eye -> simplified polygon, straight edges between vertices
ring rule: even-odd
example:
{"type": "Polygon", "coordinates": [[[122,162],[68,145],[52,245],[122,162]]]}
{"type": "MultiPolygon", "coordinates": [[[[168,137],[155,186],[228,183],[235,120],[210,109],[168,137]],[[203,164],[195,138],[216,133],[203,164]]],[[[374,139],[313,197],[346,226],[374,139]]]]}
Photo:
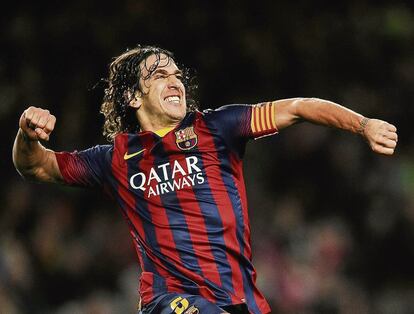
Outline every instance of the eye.
{"type": "Polygon", "coordinates": [[[178,80],[183,81],[183,75],[179,74],[177,74],[176,77],[178,80]]]}
{"type": "Polygon", "coordinates": [[[167,77],[165,74],[157,74],[152,77],[155,79],[163,79],[167,77]]]}

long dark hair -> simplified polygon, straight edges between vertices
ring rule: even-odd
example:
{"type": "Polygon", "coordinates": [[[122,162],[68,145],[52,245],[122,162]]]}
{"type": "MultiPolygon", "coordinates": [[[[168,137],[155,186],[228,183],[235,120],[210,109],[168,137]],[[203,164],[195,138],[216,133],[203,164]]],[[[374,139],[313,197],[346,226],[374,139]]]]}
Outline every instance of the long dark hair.
{"type": "MultiPolygon", "coordinates": [[[[138,92],[143,94],[142,88],[139,83],[140,79],[147,80],[157,68],[162,59],[168,58],[167,63],[173,60],[173,53],[164,49],[152,46],[142,46],[138,45],[135,49],[129,49],[116,58],[109,66],[109,76],[107,80],[108,85],[105,92],[100,112],[104,115],[105,119],[103,129],[103,134],[111,143],[117,134],[126,132],[129,133],[140,132],[140,126],[136,116],[136,109],[129,106],[132,97],[138,92]],[[144,61],[151,55],[156,55],[156,61],[151,67],[147,68],[148,74],[143,78],[140,65],[144,61]]],[[[191,70],[182,66],[183,78],[183,83],[186,89],[187,99],[187,111],[192,111],[196,110],[198,106],[194,98],[194,93],[197,87],[194,81],[194,77],[190,74],[191,70]]]]}

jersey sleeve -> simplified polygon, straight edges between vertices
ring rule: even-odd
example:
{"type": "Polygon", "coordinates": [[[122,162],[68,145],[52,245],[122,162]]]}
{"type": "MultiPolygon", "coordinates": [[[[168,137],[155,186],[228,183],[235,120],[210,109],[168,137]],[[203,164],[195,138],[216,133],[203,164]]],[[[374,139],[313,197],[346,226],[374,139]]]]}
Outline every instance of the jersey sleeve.
{"type": "Polygon", "coordinates": [[[99,145],[82,151],[66,152],[57,152],[55,153],[59,168],[65,183],[69,185],[87,187],[102,187],[104,183],[106,171],[110,165],[111,145],[99,145]]]}
{"type": "Polygon", "coordinates": [[[278,133],[278,131],[275,120],[275,104],[271,102],[249,105],[234,104],[221,107],[215,110],[205,110],[206,118],[209,122],[214,125],[217,131],[231,147],[237,150],[242,150],[245,143],[250,139],[256,139],[278,133]]]}

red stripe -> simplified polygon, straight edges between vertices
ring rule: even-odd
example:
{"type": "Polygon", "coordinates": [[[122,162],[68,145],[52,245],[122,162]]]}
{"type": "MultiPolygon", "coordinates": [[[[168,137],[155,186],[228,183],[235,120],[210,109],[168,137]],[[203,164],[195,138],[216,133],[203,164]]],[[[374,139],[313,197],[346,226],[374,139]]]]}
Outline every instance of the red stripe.
{"type": "Polygon", "coordinates": [[[140,283],[139,287],[142,289],[142,287],[151,287],[151,289],[145,289],[144,293],[142,290],[141,290],[141,300],[143,304],[146,304],[150,302],[153,298],[154,297],[152,289],[154,280],[154,274],[149,272],[143,272],[141,275],[140,283]]]}
{"type": "Polygon", "coordinates": [[[232,274],[232,282],[237,298],[232,294],[232,300],[235,304],[240,303],[240,299],[245,298],[244,291],[244,285],[237,257],[240,255],[240,252],[235,228],[237,227],[236,218],[234,214],[233,207],[228,195],[227,190],[222,178],[220,168],[220,162],[216,150],[214,149],[215,145],[213,138],[207,127],[202,119],[199,119],[202,128],[207,133],[200,136],[199,134],[200,147],[212,147],[208,154],[202,154],[204,167],[214,201],[217,206],[223,225],[223,236],[226,247],[226,255],[232,274]],[[229,232],[230,229],[234,232],[229,232]]]}

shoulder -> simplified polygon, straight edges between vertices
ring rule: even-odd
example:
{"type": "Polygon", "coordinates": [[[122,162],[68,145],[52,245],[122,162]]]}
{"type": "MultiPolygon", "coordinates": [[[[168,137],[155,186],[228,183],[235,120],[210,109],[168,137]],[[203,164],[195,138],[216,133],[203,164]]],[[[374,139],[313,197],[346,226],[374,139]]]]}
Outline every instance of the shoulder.
{"type": "Polygon", "coordinates": [[[89,166],[93,166],[94,165],[99,167],[103,167],[109,163],[111,163],[112,158],[113,146],[113,145],[108,144],[104,145],[100,144],[101,145],[96,145],[85,150],[79,152],[78,156],[82,159],[87,162],[89,166]]]}
{"type": "Polygon", "coordinates": [[[251,111],[251,105],[243,104],[229,104],[222,106],[215,109],[206,109],[198,113],[207,121],[217,121],[218,123],[222,123],[236,121],[240,119],[250,115],[251,111]]]}
{"type": "Polygon", "coordinates": [[[230,112],[234,112],[250,110],[251,106],[250,104],[227,104],[214,109],[209,108],[202,111],[200,113],[207,116],[208,115],[220,115],[225,114],[230,112]]]}
{"type": "Polygon", "coordinates": [[[111,144],[99,144],[85,150],[84,152],[88,152],[91,156],[104,156],[111,153],[113,150],[113,145],[111,144]]]}

